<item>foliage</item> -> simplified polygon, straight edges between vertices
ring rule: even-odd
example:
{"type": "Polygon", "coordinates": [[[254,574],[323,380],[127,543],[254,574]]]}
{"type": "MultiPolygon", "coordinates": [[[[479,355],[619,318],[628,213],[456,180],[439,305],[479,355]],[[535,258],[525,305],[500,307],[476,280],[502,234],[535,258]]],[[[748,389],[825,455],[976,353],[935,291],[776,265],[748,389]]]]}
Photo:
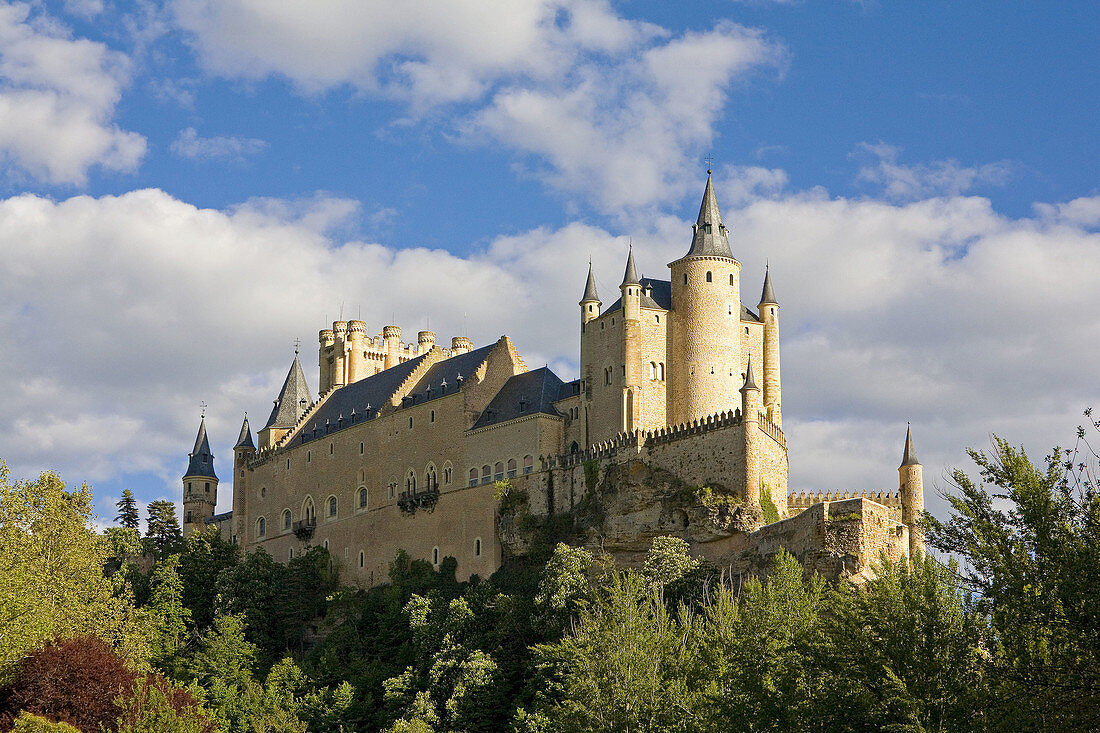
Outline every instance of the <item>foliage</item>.
{"type": "Polygon", "coordinates": [[[776,506],[771,496],[770,490],[767,485],[761,482],[759,492],[759,497],[765,523],[770,524],[779,521],[780,517],[776,506]]]}
{"type": "Polygon", "coordinates": [[[127,488],[123,490],[121,499],[116,505],[119,511],[119,515],[114,519],[122,528],[134,530],[138,530],[140,522],[140,516],[136,500],[131,490],[127,488]]]}
{"type": "Polygon", "coordinates": [[[102,574],[109,552],[106,542],[92,530],[92,496],[87,484],[70,493],[56,473],[45,472],[35,481],[9,481],[7,466],[0,460],[0,681],[27,651],[55,637],[90,633],[117,645],[127,657],[139,662],[144,654],[142,637],[133,622],[132,608],[124,592],[116,597],[114,584],[102,574]]]}
{"type": "Polygon", "coordinates": [[[509,479],[494,482],[494,495],[499,504],[498,512],[502,515],[527,513],[529,501],[527,492],[516,488],[509,479]]]}
{"type": "Polygon", "coordinates": [[[146,537],[150,549],[157,558],[161,558],[178,553],[182,550],[183,540],[182,531],[177,517],[174,503],[166,500],[157,500],[150,503],[147,508],[148,513],[146,537]]]}
{"type": "Polygon", "coordinates": [[[150,675],[135,681],[129,695],[122,697],[119,702],[121,713],[116,722],[118,733],[215,733],[214,725],[201,706],[187,691],[172,687],[162,676],[150,675]]]}
{"type": "Polygon", "coordinates": [[[591,494],[598,483],[600,466],[596,460],[584,460],[583,465],[586,491],[591,494]]]}
{"type": "Polygon", "coordinates": [[[229,541],[223,540],[217,528],[210,528],[205,531],[194,531],[186,540],[179,558],[179,572],[183,585],[182,602],[190,613],[195,629],[204,630],[212,624],[216,614],[217,600],[217,579],[223,571],[236,566],[240,561],[240,552],[238,547],[229,541]]]}
{"type": "Polygon", "coordinates": [[[80,733],[79,730],[64,722],[53,722],[47,719],[24,711],[15,719],[12,733],[80,733]]]}
{"type": "Polygon", "coordinates": [[[994,435],[992,453],[968,451],[980,470],[980,484],[961,471],[954,472],[956,490],[947,496],[954,514],[946,523],[927,516],[928,540],[934,547],[962,557],[961,580],[977,594],[979,606],[991,619],[993,637],[989,669],[996,691],[996,709],[990,713],[1006,727],[1018,730],[1094,730],[1100,726],[1100,543],[1100,505],[1093,474],[1096,456],[1087,445],[1085,431],[1079,428],[1077,449],[1070,451],[1053,450],[1042,469],[1036,468],[1023,451],[994,435]]]}
{"type": "Polygon", "coordinates": [[[150,633],[151,660],[157,668],[167,671],[174,671],[180,662],[180,655],[188,638],[191,624],[191,614],[184,606],[182,601],[184,585],[179,573],[179,555],[173,555],[164,559],[155,566],[150,583],[150,599],[145,611],[147,615],[147,627],[150,633]]]}
{"type": "Polygon", "coordinates": [[[642,569],[643,576],[656,588],[662,588],[679,580],[700,565],[699,559],[691,557],[689,544],[681,538],[667,536],[654,537],[642,569]]]}

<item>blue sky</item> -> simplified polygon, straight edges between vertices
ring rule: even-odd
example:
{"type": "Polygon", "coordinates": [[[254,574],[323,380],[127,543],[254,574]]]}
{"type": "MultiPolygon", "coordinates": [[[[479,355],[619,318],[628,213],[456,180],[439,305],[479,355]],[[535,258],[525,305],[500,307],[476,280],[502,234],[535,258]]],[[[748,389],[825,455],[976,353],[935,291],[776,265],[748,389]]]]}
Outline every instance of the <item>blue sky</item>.
{"type": "Polygon", "coordinates": [[[92,481],[103,510],[128,485],[143,499],[175,498],[203,399],[223,480],[243,410],[262,422],[299,337],[314,388],[313,333],[340,315],[363,315],[372,330],[393,319],[410,333],[430,322],[442,338],[465,331],[481,344],[508,332],[532,365],[548,363],[569,379],[576,364],[575,303],[591,255],[604,292],[617,286],[627,237],[633,237],[644,273],[658,277],[686,244],[711,154],[719,196],[751,294],[770,260],[784,312],[784,405],[794,488],[892,488],[906,419],[912,420],[928,476],[940,480],[995,431],[1041,455],[1051,443],[1070,440],[1081,410],[1094,402],[1099,248],[1100,10],[1095,3],[935,2],[509,2],[393,3],[70,0],[56,3],[0,3],[0,326],[0,387],[11,397],[0,411],[0,454],[18,476],[57,467],[68,481],[92,481]],[[1037,370],[1050,388],[1027,391],[1037,370]]]}

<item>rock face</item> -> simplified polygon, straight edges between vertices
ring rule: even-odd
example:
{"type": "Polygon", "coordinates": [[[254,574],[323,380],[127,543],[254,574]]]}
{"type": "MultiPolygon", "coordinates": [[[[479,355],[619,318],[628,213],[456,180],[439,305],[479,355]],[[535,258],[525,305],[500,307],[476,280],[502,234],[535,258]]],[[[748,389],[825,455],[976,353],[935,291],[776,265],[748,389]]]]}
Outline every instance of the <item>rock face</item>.
{"type": "MultiPolygon", "coordinates": [[[[562,540],[610,555],[618,565],[632,566],[640,564],[656,536],[676,536],[688,541],[694,553],[729,571],[754,575],[765,575],[773,558],[782,548],[800,560],[808,575],[816,572],[829,579],[870,577],[881,555],[895,561],[907,556],[907,528],[893,517],[891,509],[864,498],[819,503],[791,517],[765,525],[764,513],[758,501],[745,500],[721,486],[690,487],[669,471],[635,460],[606,467],[602,475],[589,474],[587,491],[571,511],[559,516],[562,540]]],[[[533,517],[524,497],[517,494],[502,503],[497,527],[506,555],[526,555],[536,535],[553,518],[533,517]]]]}

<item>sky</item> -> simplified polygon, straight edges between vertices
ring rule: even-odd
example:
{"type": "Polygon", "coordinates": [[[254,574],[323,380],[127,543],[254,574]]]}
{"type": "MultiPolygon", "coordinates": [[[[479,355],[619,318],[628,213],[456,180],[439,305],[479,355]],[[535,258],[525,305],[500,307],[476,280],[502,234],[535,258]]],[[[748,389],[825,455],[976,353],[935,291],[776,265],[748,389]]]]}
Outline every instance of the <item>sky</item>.
{"type": "Polygon", "coordinates": [[[931,511],[943,515],[953,468],[972,468],[965,448],[988,448],[995,433],[1042,459],[1054,445],[1072,445],[1085,408],[1100,404],[1095,368],[1100,356],[1100,6],[1093,2],[801,1],[409,0],[219,0],[0,2],[0,455],[16,478],[56,469],[69,484],[91,483],[103,524],[126,487],[141,501],[178,500],[203,403],[221,486],[218,511],[230,509],[232,447],[245,412],[261,427],[300,341],[307,378],[316,393],[316,333],[337,318],[363,318],[372,334],[386,324],[472,338],[480,346],[508,333],[531,367],[550,364],[564,380],[577,376],[579,301],[590,257],[604,301],[614,300],[630,241],[644,276],[667,277],[666,264],[686,252],[709,164],[751,308],[768,263],[781,307],[784,418],[792,490],[895,490],[906,422],[911,421],[931,511]]]}

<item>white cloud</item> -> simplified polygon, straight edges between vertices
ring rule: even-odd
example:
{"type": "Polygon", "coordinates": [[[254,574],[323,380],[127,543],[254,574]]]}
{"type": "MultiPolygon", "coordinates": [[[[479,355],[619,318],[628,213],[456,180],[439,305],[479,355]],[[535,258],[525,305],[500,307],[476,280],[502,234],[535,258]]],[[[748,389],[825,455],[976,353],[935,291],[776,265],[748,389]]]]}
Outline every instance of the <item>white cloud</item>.
{"type": "Polygon", "coordinates": [[[129,65],[126,57],[100,43],[68,37],[68,31],[46,16],[36,15],[29,4],[0,3],[0,170],[21,171],[47,183],[84,184],[89,168],[97,165],[110,170],[127,171],[134,169],[145,154],[146,142],[143,136],[120,129],[113,121],[116,106],[128,81],[129,65]]]}
{"type": "MultiPolygon", "coordinates": [[[[356,202],[319,196],[302,201],[256,200],[228,211],[200,209],[153,189],[110,198],[75,197],[58,203],[28,194],[0,201],[0,328],[7,346],[0,367],[0,442],[16,476],[55,466],[69,481],[96,480],[144,471],[161,476],[171,497],[195,435],[200,399],[210,404],[206,419],[226,485],[220,509],[228,508],[230,478],[224,470],[245,409],[259,428],[290,361],[293,338],[303,338],[303,363],[316,386],[312,334],[341,314],[361,313],[373,331],[395,318],[407,337],[430,321],[443,343],[465,331],[480,345],[509,333],[530,365],[550,364],[566,379],[575,374],[577,305],[590,255],[604,302],[614,301],[625,258],[626,238],[580,223],[497,238],[470,256],[339,239],[332,233],[361,211],[356,202]],[[507,307],[485,293],[509,292],[507,307]]],[[[822,191],[783,192],[781,171],[720,170],[715,180],[736,254],[743,264],[743,301],[753,306],[767,258],[782,308],[784,409],[794,488],[894,488],[905,419],[911,419],[929,485],[942,485],[946,467],[966,463],[963,446],[985,446],[990,431],[1022,443],[1039,459],[1055,441],[1070,440],[1081,408],[1099,403],[1093,368],[1100,316],[1094,306],[1100,286],[1100,235],[1073,217],[1004,218],[980,197],[951,197],[901,204],[832,198],[822,191]],[[778,181],[765,198],[748,196],[740,209],[726,203],[748,185],[727,175],[778,181]]],[[[664,277],[667,263],[686,248],[695,211],[662,217],[632,231],[639,267],[648,276],[664,277]]],[[[1086,203],[1070,202],[1068,211],[1086,210],[1086,203]]]]}
{"type": "Polygon", "coordinates": [[[209,160],[242,162],[247,158],[262,152],[266,149],[267,143],[260,139],[225,136],[200,137],[193,126],[182,130],[169,149],[177,156],[194,160],[209,160]]]}
{"type": "Polygon", "coordinates": [[[200,58],[210,71],[231,77],[260,78],[273,73],[287,77],[309,93],[346,86],[363,93],[404,100],[414,116],[441,105],[451,105],[458,141],[495,146],[502,144],[521,156],[531,173],[555,189],[592,200],[603,210],[623,211],[678,199],[685,190],[684,170],[714,138],[716,125],[726,110],[730,87],[753,69],[783,65],[784,51],[755,31],[723,20],[710,30],[674,35],[664,28],[619,16],[606,0],[445,1],[404,4],[342,1],[296,6],[229,0],[176,0],[177,22],[189,32],[200,58]]]}
{"type": "Polygon", "coordinates": [[[954,160],[945,160],[910,166],[897,162],[902,149],[882,142],[872,144],[864,142],[859,145],[854,156],[866,160],[858,175],[858,180],[881,184],[884,188],[884,193],[889,199],[899,201],[910,201],[933,196],[956,196],[981,185],[1002,186],[1010,179],[1014,167],[1008,160],[974,167],[967,167],[954,160]]]}

